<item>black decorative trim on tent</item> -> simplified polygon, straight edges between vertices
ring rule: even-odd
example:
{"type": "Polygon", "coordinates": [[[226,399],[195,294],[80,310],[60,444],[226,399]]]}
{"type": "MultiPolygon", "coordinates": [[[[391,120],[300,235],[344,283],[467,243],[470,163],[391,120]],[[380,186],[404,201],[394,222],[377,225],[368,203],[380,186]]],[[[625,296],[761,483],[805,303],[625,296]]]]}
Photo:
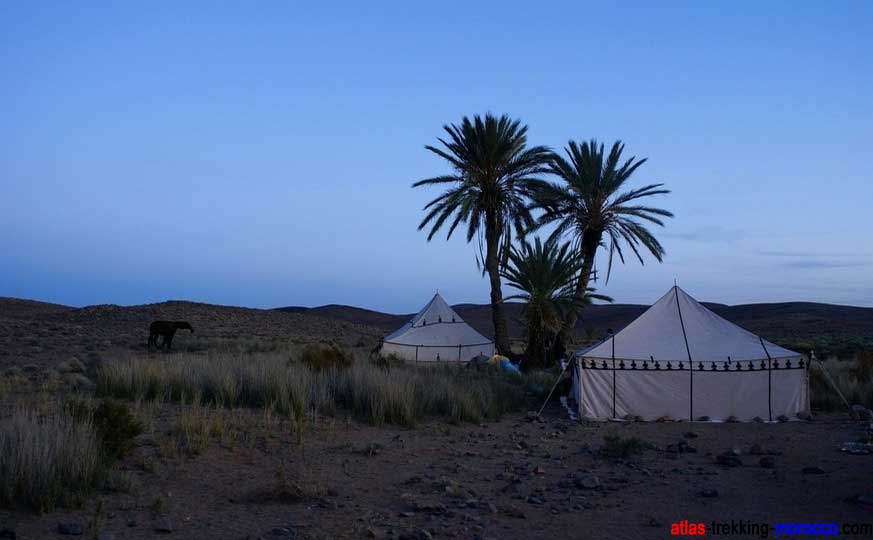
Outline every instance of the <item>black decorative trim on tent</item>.
{"type": "Polygon", "coordinates": [[[455,349],[460,346],[462,348],[479,347],[487,345],[492,345],[495,343],[492,341],[486,342],[473,344],[463,345],[417,345],[393,342],[391,341],[383,341],[383,343],[388,344],[407,347],[416,348],[428,348],[455,349]]]}
{"type": "MultiPolygon", "coordinates": [[[[614,368],[612,359],[581,358],[579,362],[581,368],[593,370],[658,371],[668,372],[677,371],[699,371],[717,373],[733,373],[763,371],[769,371],[768,359],[736,361],[703,361],[695,362],[679,361],[635,360],[615,359],[614,368]]],[[[806,369],[806,364],[802,357],[772,358],[772,370],[806,369]]]]}

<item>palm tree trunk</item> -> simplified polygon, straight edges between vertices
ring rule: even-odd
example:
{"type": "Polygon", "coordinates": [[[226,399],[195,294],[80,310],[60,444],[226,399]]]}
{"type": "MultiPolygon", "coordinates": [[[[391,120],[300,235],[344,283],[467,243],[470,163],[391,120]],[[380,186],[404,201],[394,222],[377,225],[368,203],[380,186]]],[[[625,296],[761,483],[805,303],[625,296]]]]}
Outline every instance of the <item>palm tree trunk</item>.
{"type": "Polygon", "coordinates": [[[491,290],[491,302],[495,344],[499,354],[506,356],[511,352],[503,305],[498,254],[501,227],[497,224],[496,216],[489,212],[486,216],[486,252],[485,265],[489,278],[491,290]]]}
{"type": "MultiPolygon", "coordinates": [[[[584,232],[581,244],[583,263],[580,272],[575,292],[575,297],[579,300],[585,297],[590,280],[594,265],[596,253],[601,240],[601,234],[588,230],[584,232]]],[[[565,322],[565,325],[556,341],[556,348],[564,348],[574,334],[579,313],[575,310],[571,310],[565,322]]]]}

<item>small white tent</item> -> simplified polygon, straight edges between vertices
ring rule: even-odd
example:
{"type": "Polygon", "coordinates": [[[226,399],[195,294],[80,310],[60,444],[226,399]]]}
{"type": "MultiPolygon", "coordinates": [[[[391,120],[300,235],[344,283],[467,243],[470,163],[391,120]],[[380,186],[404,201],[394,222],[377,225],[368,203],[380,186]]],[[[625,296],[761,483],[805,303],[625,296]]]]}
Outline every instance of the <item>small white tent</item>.
{"type": "Polygon", "coordinates": [[[773,420],[782,415],[792,417],[808,409],[807,365],[800,354],[775,345],[720,317],[696,301],[683,290],[675,286],[670,291],[624,329],[591,348],[576,353],[574,367],[574,390],[581,416],[603,419],[637,416],[647,420],[665,418],[698,420],[703,416],[717,421],[733,417],[745,422],[754,419],[773,420]]]}
{"type": "Polygon", "coordinates": [[[494,349],[494,343],[478,333],[458,316],[437,292],[423,309],[409,322],[383,339],[382,354],[393,354],[410,361],[428,362],[439,361],[465,362],[481,354],[492,356],[494,349]]]}

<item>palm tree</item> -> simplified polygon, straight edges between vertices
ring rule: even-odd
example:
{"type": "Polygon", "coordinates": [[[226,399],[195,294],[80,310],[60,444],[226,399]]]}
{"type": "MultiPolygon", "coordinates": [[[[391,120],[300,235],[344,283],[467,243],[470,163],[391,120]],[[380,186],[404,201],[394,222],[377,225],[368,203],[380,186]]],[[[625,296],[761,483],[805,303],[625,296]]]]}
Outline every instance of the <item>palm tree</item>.
{"type": "MultiPolygon", "coordinates": [[[[672,213],[663,209],[640,205],[639,199],[670,192],[659,184],[651,184],[640,188],[621,191],[636,170],[648,160],[632,157],[622,162],[623,143],[619,140],[614,143],[608,155],[604,155],[604,146],[595,140],[578,144],[571,140],[565,149],[568,159],[554,154],[549,167],[551,173],[565,181],[560,184],[550,183],[538,191],[535,206],[544,210],[534,229],[549,224],[556,225],[551,237],[571,236],[582,261],[576,282],[575,295],[580,299],[586,294],[598,249],[608,240],[607,283],[615,254],[624,263],[623,246],[630,249],[639,261],[644,264],[640,250],[645,249],[661,263],[665,250],[643,222],[663,226],[662,217],[673,217],[672,213]]],[[[570,312],[566,320],[566,330],[572,332],[577,320],[577,312],[570,312]]]]}
{"type": "Polygon", "coordinates": [[[501,275],[510,286],[522,292],[506,299],[519,299],[525,302],[524,314],[526,322],[528,341],[525,353],[527,360],[526,368],[542,368],[549,364],[547,352],[550,348],[552,339],[562,330],[565,319],[572,313],[576,313],[585,305],[590,304],[593,298],[611,302],[612,298],[594,293],[592,289],[588,289],[582,297],[577,297],[575,289],[578,274],[581,269],[582,259],[572,250],[569,242],[559,245],[557,237],[552,237],[543,244],[538,237],[533,245],[523,239],[520,248],[512,248],[509,255],[509,263],[501,275]]]}
{"type": "Polygon", "coordinates": [[[452,174],[417,181],[412,187],[446,184],[451,185],[445,192],[424,207],[427,213],[417,229],[429,227],[428,242],[449,221],[447,240],[461,223],[466,223],[466,236],[468,243],[477,236],[479,252],[477,262],[489,276],[491,291],[491,302],[496,346],[501,355],[510,353],[510,345],[502,303],[500,268],[505,266],[514,231],[520,236],[534,224],[528,204],[532,192],[546,185],[535,176],[545,172],[552,152],[542,146],[527,148],[527,127],[505,115],[498,117],[486,113],[484,119],[477,115],[471,120],[465,116],[460,124],[443,126],[448,138],[438,138],[442,147],[426,146],[425,148],[448,161],[454,170],[452,174]]]}

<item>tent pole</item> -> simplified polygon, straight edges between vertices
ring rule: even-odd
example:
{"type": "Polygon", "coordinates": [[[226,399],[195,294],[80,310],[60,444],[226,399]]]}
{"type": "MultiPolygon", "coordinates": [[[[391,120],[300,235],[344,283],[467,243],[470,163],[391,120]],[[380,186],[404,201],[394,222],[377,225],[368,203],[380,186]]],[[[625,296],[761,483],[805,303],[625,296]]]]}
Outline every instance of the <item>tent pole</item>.
{"type": "Polygon", "coordinates": [[[461,344],[459,344],[458,347],[458,362],[462,361],[461,360],[461,344]]]}
{"type": "Polygon", "coordinates": [[[768,360],[768,409],[769,421],[773,422],[772,421],[772,361],[768,351],[763,341],[763,338],[759,336],[759,338],[762,348],[763,348],[768,360]]]}
{"type": "Polygon", "coordinates": [[[616,385],[616,381],[615,358],[615,333],[612,336],[612,376],[613,382],[612,386],[613,392],[613,418],[616,419],[616,392],[617,394],[616,385]]]}
{"type": "Polygon", "coordinates": [[[685,345],[689,363],[689,382],[690,386],[689,397],[689,413],[690,421],[694,421],[693,406],[693,363],[691,355],[681,310],[678,293],[678,288],[674,283],[674,287],[676,295],[676,304],[685,345]]]}

